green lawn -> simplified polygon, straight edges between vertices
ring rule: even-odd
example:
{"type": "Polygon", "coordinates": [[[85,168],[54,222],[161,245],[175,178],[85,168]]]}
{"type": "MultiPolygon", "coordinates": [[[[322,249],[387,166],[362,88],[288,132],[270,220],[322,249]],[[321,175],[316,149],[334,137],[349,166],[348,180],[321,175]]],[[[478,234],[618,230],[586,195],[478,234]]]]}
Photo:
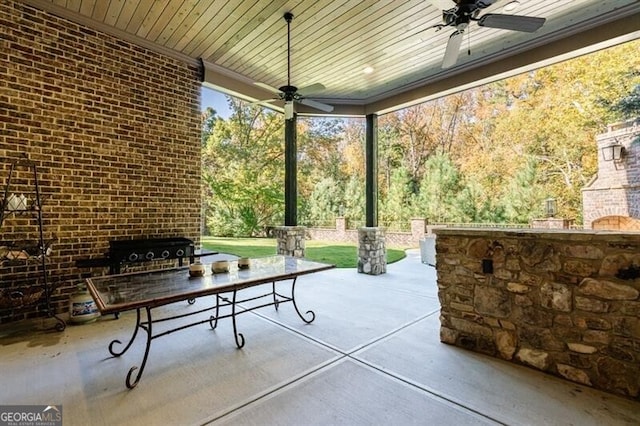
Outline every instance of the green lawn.
{"type": "MultiPolygon", "coordinates": [[[[268,238],[232,238],[210,237],[202,237],[202,246],[207,249],[224,253],[228,253],[243,257],[262,257],[275,254],[276,246],[276,240],[268,238]]],[[[305,257],[308,259],[325,263],[334,264],[340,268],[357,268],[357,248],[355,245],[307,240],[305,243],[305,257]]],[[[387,259],[388,263],[393,263],[405,257],[405,251],[397,249],[387,249],[387,259]]]]}

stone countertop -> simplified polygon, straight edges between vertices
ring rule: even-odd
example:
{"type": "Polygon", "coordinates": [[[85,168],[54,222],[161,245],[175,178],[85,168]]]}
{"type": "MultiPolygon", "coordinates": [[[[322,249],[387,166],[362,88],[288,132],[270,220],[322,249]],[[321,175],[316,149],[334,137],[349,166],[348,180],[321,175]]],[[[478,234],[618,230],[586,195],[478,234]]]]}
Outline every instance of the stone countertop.
{"type": "Polygon", "coordinates": [[[586,230],[578,229],[572,230],[560,229],[520,228],[471,228],[458,227],[454,228],[435,228],[432,232],[437,235],[447,236],[451,235],[460,236],[480,237],[484,236],[499,237],[522,237],[558,239],[578,241],[584,241],[602,239],[607,240],[630,241],[636,241],[640,244],[640,232],[628,232],[597,230],[586,230]]]}

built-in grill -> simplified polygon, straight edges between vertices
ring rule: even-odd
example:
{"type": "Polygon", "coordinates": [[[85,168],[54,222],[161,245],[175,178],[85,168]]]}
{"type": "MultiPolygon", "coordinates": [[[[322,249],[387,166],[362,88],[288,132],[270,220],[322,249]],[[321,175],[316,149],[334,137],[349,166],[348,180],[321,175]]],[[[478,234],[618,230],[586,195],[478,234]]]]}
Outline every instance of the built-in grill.
{"type": "Polygon", "coordinates": [[[183,237],[172,237],[170,238],[151,238],[120,240],[114,240],[109,242],[109,250],[103,258],[84,259],[78,260],[75,264],[79,267],[109,267],[110,274],[119,274],[123,265],[134,264],[159,260],[178,260],[179,266],[183,266],[183,262],[186,257],[192,263],[195,257],[212,254],[213,252],[200,253],[196,254],[194,248],[194,241],[183,237]]]}
{"type": "Polygon", "coordinates": [[[156,260],[162,260],[177,259],[181,267],[184,258],[188,258],[193,262],[194,250],[194,244],[192,240],[181,237],[175,237],[173,238],[157,238],[110,241],[108,255],[110,267],[112,273],[120,273],[120,266],[124,264],[131,264],[156,260]]]}

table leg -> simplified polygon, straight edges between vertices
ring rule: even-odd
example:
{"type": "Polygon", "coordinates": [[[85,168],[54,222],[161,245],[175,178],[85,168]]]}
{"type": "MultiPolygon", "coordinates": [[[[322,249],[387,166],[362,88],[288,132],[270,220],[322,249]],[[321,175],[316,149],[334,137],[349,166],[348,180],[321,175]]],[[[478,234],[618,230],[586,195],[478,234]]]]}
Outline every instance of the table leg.
{"type": "Polygon", "coordinates": [[[216,301],[215,314],[215,315],[210,316],[209,322],[210,326],[213,330],[215,330],[217,326],[219,314],[220,300],[221,296],[217,294],[215,296],[216,301]]]}
{"type": "Polygon", "coordinates": [[[132,335],[129,341],[123,350],[117,353],[113,348],[114,344],[122,344],[121,340],[115,339],[109,344],[108,349],[112,356],[118,357],[125,353],[129,349],[136,337],[140,326],[140,309],[137,309],[136,314],[137,312],[136,324],[132,335]]]}
{"type": "Polygon", "coordinates": [[[234,335],[237,347],[239,349],[243,347],[245,342],[244,337],[240,332],[239,334],[237,330],[236,319],[236,300],[237,290],[233,290],[232,309],[232,319],[234,335]]]}
{"type": "MultiPolygon", "coordinates": [[[[143,373],[145,367],[149,352],[151,344],[152,336],[152,327],[151,308],[146,306],[146,314],[147,318],[146,323],[141,323],[138,321],[138,326],[144,329],[147,333],[147,338],[145,351],[142,362],[139,368],[136,366],[131,367],[127,375],[126,380],[126,384],[127,388],[132,389],[138,384],[143,373]],[[133,382],[130,380],[135,370],[139,370],[133,382]]],[[[140,309],[138,309],[138,320],[140,315],[140,309]]]]}
{"type": "Polygon", "coordinates": [[[275,310],[278,311],[279,303],[280,303],[278,299],[277,298],[276,287],[276,283],[275,280],[272,284],[272,288],[273,298],[274,302],[273,303],[275,307],[275,310]]]}
{"type": "Polygon", "coordinates": [[[310,323],[314,321],[315,319],[315,314],[314,312],[310,310],[306,311],[306,314],[310,314],[312,318],[308,319],[307,319],[303,316],[298,307],[295,298],[295,287],[297,279],[297,277],[296,276],[293,280],[292,285],[291,296],[294,307],[299,317],[306,323],[310,323]]]}

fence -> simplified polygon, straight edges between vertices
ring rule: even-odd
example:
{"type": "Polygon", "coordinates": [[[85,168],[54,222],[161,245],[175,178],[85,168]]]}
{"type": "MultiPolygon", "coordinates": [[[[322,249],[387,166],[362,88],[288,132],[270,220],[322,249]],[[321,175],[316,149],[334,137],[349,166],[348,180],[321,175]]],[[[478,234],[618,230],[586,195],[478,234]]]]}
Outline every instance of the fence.
{"type": "MultiPolygon", "coordinates": [[[[567,228],[571,224],[566,221],[559,223],[557,219],[536,219],[530,224],[496,223],[429,223],[425,218],[414,218],[407,224],[394,223],[389,226],[381,225],[386,229],[385,236],[386,247],[415,248],[419,247],[420,242],[426,235],[431,234],[433,229],[447,227],[484,228],[567,228]]],[[[306,238],[310,240],[341,242],[346,242],[358,244],[358,233],[357,228],[364,225],[360,222],[350,224],[347,218],[337,216],[334,227],[330,227],[330,223],[324,222],[319,227],[314,224],[308,224],[306,230],[306,238]]]]}

